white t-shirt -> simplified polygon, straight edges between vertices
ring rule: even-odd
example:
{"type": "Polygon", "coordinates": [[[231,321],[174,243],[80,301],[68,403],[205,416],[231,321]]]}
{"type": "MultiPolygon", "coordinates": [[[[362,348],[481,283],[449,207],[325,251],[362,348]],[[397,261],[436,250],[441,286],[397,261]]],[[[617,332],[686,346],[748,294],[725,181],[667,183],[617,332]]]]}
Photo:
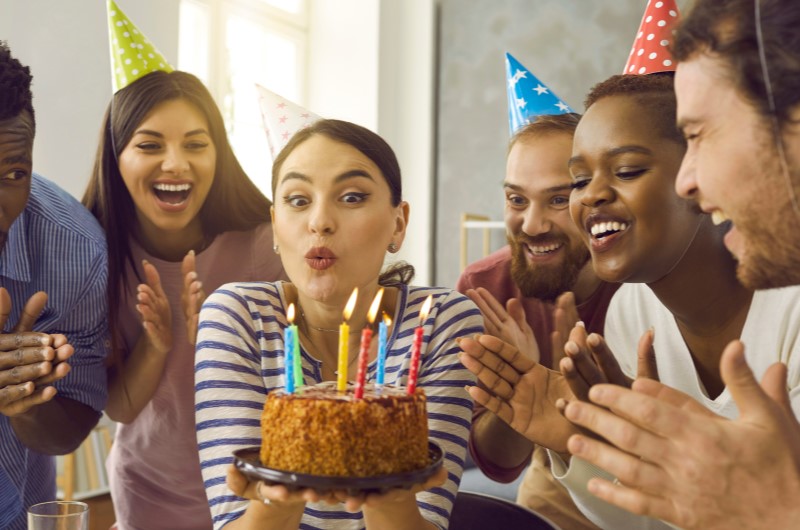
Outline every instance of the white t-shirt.
{"type": "MultiPolygon", "coordinates": [[[[696,371],[689,352],[673,316],[646,284],[625,284],[614,294],[607,313],[604,338],[628,377],[636,377],[637,345],[642,334],[652,326],[655,332],[654,346],[660,381],[665,384],[686,393],[715,413],[730,418],[738,417],[738,410],[727,388],[714,399],[709,398],[696,371]]],[[[793,410],[800,418],[800,288],[796,286],[755,292],[740,338],[745,346],[745,359],[759,381],[768,367],[778,361],[785,363],[788,369],[787,383],[793,410]]],[[[631,514],[599,499],[588,492],[586,486],[591,476],[599,476],[611,481],[612,476],[578,458],[572,458],[569,468],[553,451],[548,451],[552,460],[554,476],[567,488],[578,506],[586,516],[601,528],[651,529],[672,527],[663,522],[631,514]]]]}

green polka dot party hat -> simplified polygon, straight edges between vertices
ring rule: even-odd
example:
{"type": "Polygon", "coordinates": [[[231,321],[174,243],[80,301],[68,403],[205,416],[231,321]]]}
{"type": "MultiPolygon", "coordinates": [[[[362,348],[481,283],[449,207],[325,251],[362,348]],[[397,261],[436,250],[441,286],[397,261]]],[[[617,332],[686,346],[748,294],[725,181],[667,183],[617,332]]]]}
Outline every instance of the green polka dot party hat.
{"type": "Polygon", "coordinates": [[[164,57],[149,40],[116,4],[113,0],[107,0],[107,5],[113,92],[115,93],[140,78],[153,71],[162,70],[168,72],[174,71],[172,67],[164,57]]]}

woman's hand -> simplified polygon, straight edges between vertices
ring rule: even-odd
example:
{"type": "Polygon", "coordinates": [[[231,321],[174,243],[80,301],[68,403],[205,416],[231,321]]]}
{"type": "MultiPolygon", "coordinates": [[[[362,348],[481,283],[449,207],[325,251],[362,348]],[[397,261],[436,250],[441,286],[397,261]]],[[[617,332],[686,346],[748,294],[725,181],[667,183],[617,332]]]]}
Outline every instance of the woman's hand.
{"type": "Polygon", "coordinates": [[[416,494],[444,484],[447,479],[447,469],[443,466],[424,483],[414,485],[410,488],[394,488],[382,493],[372,493],[353,496],[343,491],[334,492],[337,502],[344,502],[347,512],[356,512],[364,508],[379,510],[385,508],[391,509],[394,505],[410,501],[416,503],[416,494]]]}
{"type": "Polygon", "coordinates": [[[191,249],[183,259],[181,269],[184,279],[184,285],[181,298],[182,306],[186,325],[187,337],[190,344],[195,345],[197,331],[199,320],[199,313],[206,296],[202,283],[199,279],[196,271],[195,254],[191,249]]]}
{"type": "Polygon", "coordinates": [[[486,333],[514,346],[534,362],[540,362],[540,352],[534,334],[527,321],[525,312],[520,301],[514,298],[508,300],[505,308],[487,289],[480,288],[467,290],[466,295],[477,305],[483,316],[486,333]]]}
{"type": "MultiPolygon", "coordinates": [[[[588,392],[593,385],[609,383],[630,388],[633,380],[625,375],[615,357],[602,336],[595,333],[586,336],[586,329],[579,325],[574,327],[564,348],[567,356],[560,361],[560,368],[572,391],[579,400],[588,401],[588,392]]],[[[653,330],[648,330],[641,336],[637,350],[637,377],[641,377],[658,380],[658,374],[653,345],[654,335],[653,330]]]]}
{"type": "Polygon", "coordinates": [[[462,364],[476,376],[483,387],[471,386],[468,391],[473,399],[501,418],[515,430],[533,442],[562,453],[566,453],[566,442],[570,435],[580,431],[561,415],[555,405],[559,399],[570,400],[573,396],[563,376],[536,363],[519,352],[515,347],[489,335],[481,335],[474,339],[462,339],[459,344],[463,351],[460,355],[462,364]]]}
{"type": "Polygon", "coordinates": [[[139,284],[137,288],[137,303],[136,308],[141,316],[146,339],[150,347],[161,354],[165,354],[172,349],[172,338],[171,323],[172,317],[169,302],[161,285],[159,274],[154,266],[146,260],[142,261],[146,283],[139,284]]]}
{"type": "Polygon", "coordinates": [[[551,334],[552,369],[557,369],[560,365],[560,361],[565,355],[564,350],[566,343],[569,338],[571,330],[580,322],[580,316],[577,310],[574,293],[568,291],[563,293],[557,298],[553,312],[554,331],[551,334]]]}

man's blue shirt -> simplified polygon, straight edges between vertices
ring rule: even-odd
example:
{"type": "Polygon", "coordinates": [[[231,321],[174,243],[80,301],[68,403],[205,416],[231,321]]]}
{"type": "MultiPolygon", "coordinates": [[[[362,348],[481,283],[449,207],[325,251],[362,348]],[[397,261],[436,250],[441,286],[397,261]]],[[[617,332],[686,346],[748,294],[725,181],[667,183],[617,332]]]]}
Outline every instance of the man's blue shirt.
{"type": "MultiPolygon", "coordinates": [[[[105,358],[109,349],[107,299],[107,254],[105,236],[95,218],[74,198],[51,182],[35,174],[32,178],[30,198],[24,210],[11,227],[5,247],[0,254],[0,285],[8,290],[12,301],[12,312],[7,322],[5,332],[15,325],[27,300],[37,291],[45,291],[49,297],[46,306],[33,331],[64,334],[76,350],[70,361],[71,371],[65,378],[55,383],[59,395],[84,403],[101,412],[107,401],[105,358]]],[[[9,525],[1,528],[25,530],[27,524],[25,511],[30,505],[55,498],[55,458],[29,450],[18,441],[7,417],[0,414],[0,479],[3,471],[16,488],[21,498],[22,511],[9,525]]]]}

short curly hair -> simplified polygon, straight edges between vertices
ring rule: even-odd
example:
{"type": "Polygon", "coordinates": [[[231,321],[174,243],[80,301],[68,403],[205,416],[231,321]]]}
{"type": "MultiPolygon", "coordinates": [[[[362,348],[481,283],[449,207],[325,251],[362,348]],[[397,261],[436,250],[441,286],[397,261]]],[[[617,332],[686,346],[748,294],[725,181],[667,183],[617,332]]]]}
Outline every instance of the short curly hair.
{"type": "Polygon", "coordinates": [[[31,120],[35,119],[32,103],[31,83],[32,79],[29,68],[23,65],[16,59],[12,57],[10,50],[5,41],[0,41],[0,122],[18,116],[26,109],[30,114],[31,120]]]}
{"type": "Polygon", "coordinates": [[[595,85],[585,99],[585,106],[587,110],[598,101],[604,98],[614,96],[628,96],[633,98],[648,111],[648,115],[663,137],[685,146],[686,142],[683,135],[676,125],[677,104],[674,89],[674,74],[670,72],[662,72],[643,75],[615,75],[595,85]]]}

